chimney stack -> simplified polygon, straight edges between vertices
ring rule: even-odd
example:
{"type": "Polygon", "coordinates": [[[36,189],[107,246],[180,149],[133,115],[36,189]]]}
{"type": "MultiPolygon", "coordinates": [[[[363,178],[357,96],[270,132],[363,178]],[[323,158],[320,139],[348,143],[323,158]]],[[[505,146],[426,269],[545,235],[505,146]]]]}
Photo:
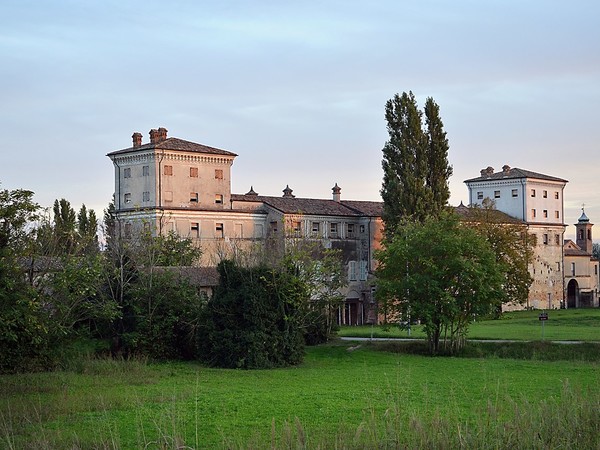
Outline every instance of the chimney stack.
{"type": "Polygon", "coordinates": [[[142,134],[138,132],[134,132],[132,136],[133,142],[133,147],[136,148],[141,146],[142,144],[142,134]]]}
{"type": "Polygon", "coordinates": [[[167,134],[168,130],[163,127],[161,127],[157,129],[151,129],[149,133],[150,135],[150,143],[152,144],[156,144],[161,142],[167,139],[167,134]]]}
{"type": "Polygon", "coordinates": [[[502,168],[504,175],[508,175],[508,174],[510,170],[511,169],[509,165],[504,165],[502,168]]]}
{"type": "Polygon", "coordinates": [[[341,188],[335,182],[335,186],[332,188],[333,196],[333,200],[337,202],[340,202],[341,200],[341,188]]]}

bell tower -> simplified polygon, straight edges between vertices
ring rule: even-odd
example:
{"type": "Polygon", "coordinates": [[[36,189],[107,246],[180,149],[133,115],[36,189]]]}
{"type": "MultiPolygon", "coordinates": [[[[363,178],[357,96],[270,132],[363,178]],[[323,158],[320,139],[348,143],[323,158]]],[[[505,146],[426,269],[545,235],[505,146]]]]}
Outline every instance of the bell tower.
{"type": "Polygon", "coordinates": [[[592,238],[592,229],[593,225],[585,213],[584,208],[582,206],[582,214],[575,225],[576,229],[576,244],[583,250],[588,254],[592,254],[593,243],[592,238]]]}

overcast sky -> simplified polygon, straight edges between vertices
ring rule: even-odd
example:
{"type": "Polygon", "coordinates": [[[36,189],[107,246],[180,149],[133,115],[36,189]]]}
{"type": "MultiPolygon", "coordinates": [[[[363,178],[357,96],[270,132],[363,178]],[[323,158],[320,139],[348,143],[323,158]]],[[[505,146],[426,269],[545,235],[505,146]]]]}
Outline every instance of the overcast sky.
{"type": "Polygon", "coordinates": [[[394,93],[413,90],[421,107],[429,95],[438,103],[450,144],[452,205],[468,201],[465,179],[478,176],[481,168],[491,166],[498,170],[505,164],[567,179],[564,216],[568,225],[577,222],[583,202],[600,238],[600,1],[524,0],[313,1],[293,2],[271,1],[55,1],[0,0],[0,76],[1,188],[34,190],[37,203],[50,207],[55,198],[67,198],[77,210],[83,203],[101,213],[113,194],[113,166],[106,153],[131,146],[131,133],[141,131],[145,144],[150,128],[166,127],[173,136],[238,153],[232,172],[232,192],[245,194],[252,186],[261,195],[280,195],[287,183],[298,197],[331,198],[331,188],[338,182],[344,199],[380,200],[382,148],[387,138],[383,105],[394,93]]]}

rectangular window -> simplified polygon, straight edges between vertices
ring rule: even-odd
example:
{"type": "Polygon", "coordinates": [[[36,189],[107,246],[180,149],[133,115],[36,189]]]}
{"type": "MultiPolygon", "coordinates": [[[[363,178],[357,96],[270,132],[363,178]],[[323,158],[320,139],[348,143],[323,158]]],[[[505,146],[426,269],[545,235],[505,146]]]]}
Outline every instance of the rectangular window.
{"type": "Polygon", "coordinates": [[[543,190],[543,198],[547,198],[548,196],[548,194],[546,190],[543,190]]]}
{"type": "Polygon", "coordinates": [[[292,229],[295,235],[300,235],[301,231],[301,222],[299,221],[294,221],[292,225],[292,229]]]}
{"type": "Polygon", "coordinates": [[[127,203],[131,203],[131,193],[125,193],[124,196],[124,203],[129,204],[127,203]]]}
{"type": "Polygon", "coordinates": [[[483,198],[483,193],[482,191],[478,191],[477,194],[477,198],[478,200],[482,200],[483,198]]]}
{"type": "Polygon", "coordinates": [[[149,176],[149,166],[145,165],[147,166],[143,166],[143,176],[149,176]]]}
{"type": "Polygon", "coordinates": [[[196,167],[190,167],[190,177],[197,178],[198,178],[198,168],[196,167]]]}
{"type": "Polygon", "coordinates": [[[500,192],[501,191],[498,190],[494,191],[494,198],[500,198],[500,192]]]}
{"type": "Polygon", "coordinates": [[[221,194],[216,194],[215,197],[215,204],[223,204],[223,195],[221,194]]]}
{"type": "Polygon", "coordinates": [[[168,176],[172,176],[173,174],[173,166],[171,165],[165,165],[164,168],[164,175],[168,176]]]}
{"type": "Polygon", "coordinates": [[[575,276],[576,273],[575,262],[572,262],[571,265],[571,272],[572,276],[575,276]]]}
{"type": "Polygon", "coordinates": [[[197,192],[191,192],[190,195],[190,202],[193,203],[198,203],[198,201],[199,197],[197,192]]]}
{"type": "Polygon", "coordinates": [[[555,211],[555,218],[558,219],[560,218],[560,213],[559,211],[555,211]]]}
{"type": "Polygon", "coordinates": [[[131,176],[131,168],[125,168],[124,171],[124,178],[130,178],[131,176]]]}
{"type": "Polygon", "coordinates": [[[555,199],[559,199],[559,193],[557,190],[555,193],[555,199]]]}
{"type": "Polygon", "coordinates": [[[512,197],[518,197],[518,189],[512,189],[512,197]]]}
{"type": "Polygon", "coordinates": [[[218,238],[223,238],[224,236],[224,228],[223,223],[216,223],[215,226],[215,237],[218,238]]]}
{"type": "Polygon", "coordinates": [[[199,229],[200,231],[199,223],[197,222],[192,222],[190,228],[192,237],[199,237],[199,229]]]}
{"type": "Polygon", "coordinates": [[[367,261],[360,261],[360,268],[359,279],[362,281],[366,281],[368,276],[368,266],[367,261]]]}
{"type": "Polygon", "coordinates": [[[543,242],[546,246],[548,243],[548,234],[543,234],[543,242]]]}
{"type": "Polygon", "coordinates": [[[312,222],[312,229],[311,227],[312,233],[318,234],[320,231],[320,222],[312,222]]]}
{"type": "Polygon", "coordinates": [[[173,192],[171,191],[165,191],[164,194],[164,201],[167,202],[172,202],[173,200],[173,192]]]}
{"type": "Polygon", "coordinates": [[[357,281],[358,279],[358,266],[356,261],[349,261],[348,266],[348,277],[349,281],[357,281]]]}
{"type": "Polygon", "coordinates": [[[278,230],[278,223],[277,221],[274,221],[270,222],[270,228],[271,232],[276,233],[278,230]]]}
{"type": "Polygon", "coordinates": [[[360,224],[362,225],[359,226],[359,231],[361,234],[365,233],[365,225],[360,224]]]}
{"type": "Polygon", "coordinates": [[[348,224],[347,225],[347,237],[350,238],[354,238],[355,236],[355,224],[350,223],[348,224]]]}
{"type": "Polygon", "coordinates": [[[330,234],[333,236],[337,236],[338,232],[338,223],[330,223],[330,234]]]}
{"type": "Polygon", "coordinates": [[[131,238],[132,230],[132,224],[130,223],[126,223],[124,229],[125,238],[131,238]]]}
{"type": "Polygon", "coordinates": [[[536,218],[536,209],[532,209],[531,212],[531,214],[532,218],[536,218]]]}
{"type": "Polygon", "coordinates": [[[221,169],[215,169],[215,179],[223,180],[223,170],[221,169]]]}
{"type": "Polygon", "coordinates": [[[555,236],[555,243],[556,245],[560,245],[560,236],[561,235],[557,234],[555,236]]]}
{"type": "Polygon", "coordinates": [[[535,189],[531,189],[531,197],[536,197],[536,193],[535,189]]]}
{"type": "Polygon", "coordinates": [[[560,262],[557,262],[557,271],[560,271],[561,269],[560,262]]]}
{"type": "Polygon", "coordinates": [[[598,275],[598,266],[596,265],[595,264],[594,269],[595,275],[598,275]]]}
{"type": "Polygon", "coordinates": [[[543,210],[543,216],[544,218],[548,218],[548,210],[543,210]]]}
{"type": "Polygon", "coordinates": [[[149,191],[145,191],[144,193],[143,191],[143,201],[145,202],[149,202],[150,200],[150,193],[149,191]]]}

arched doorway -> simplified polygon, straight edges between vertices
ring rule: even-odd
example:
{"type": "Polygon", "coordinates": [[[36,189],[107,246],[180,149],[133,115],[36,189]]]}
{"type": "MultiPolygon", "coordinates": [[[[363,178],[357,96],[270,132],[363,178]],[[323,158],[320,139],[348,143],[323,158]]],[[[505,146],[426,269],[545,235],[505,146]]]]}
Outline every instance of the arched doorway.
{"type": "Polygon", "coordinates": [[[577,306],[577,301],[578,285],[577,280],[573,279],[569,281],[567,288],[567,308],[576,308],[577,306]]]}

